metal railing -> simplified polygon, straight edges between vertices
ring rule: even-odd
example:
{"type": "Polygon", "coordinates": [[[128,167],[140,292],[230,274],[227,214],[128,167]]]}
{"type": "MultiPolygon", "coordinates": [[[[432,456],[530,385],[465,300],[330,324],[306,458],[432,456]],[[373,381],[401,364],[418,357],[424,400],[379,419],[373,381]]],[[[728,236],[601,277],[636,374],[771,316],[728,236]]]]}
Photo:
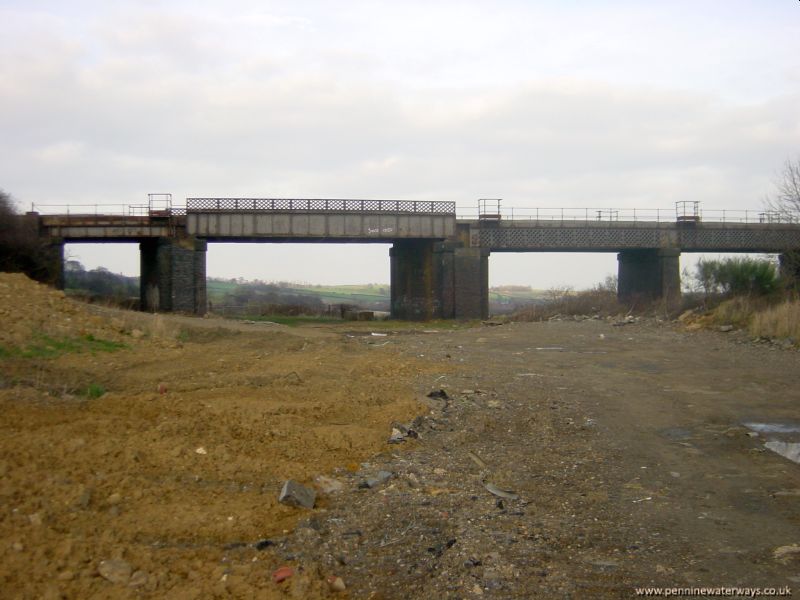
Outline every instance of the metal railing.
{"type": "MultiPolygon", "coordinates": [[[[280,211],[284,210],[362,212],[391,212],[456,215],[463,220],[478,220],[485,214],[475,208],[457,208],[455,202],[433,201],[317,199],[192,198],[188,198],[186,206],[170,206],[169,216],[181,216],[190,211],[280,211]]],[[[492,213],[492,219],[506,221],[576,221],[654,223],[675,223],[679,216],[674,209],[608,208],[522,207],[504,206],[501,213],[492,213]]],[[[112,204],[31,204],[31,211],[44,215],[79,217],[135,216],[140,217],[163,216],[163,211],[153,211],[149,205],[112,204]]],[[[767,224],[800,224],[800,216],[778,211],[726,209],[716,210],[699,210],[692,220],[718,223],[767,224]]]]}
{"type": "MultiPolygon", "coordinates": [[[[518,207],[504,206],[499,219],[503,221],[572,221],[673,223],[688,220],[685,215],[677,214],[675,208],[664,209],[616,208],[601,207],[579,208],[518,207]]],[[[796,224],[800,223],[800,216],[774,211],[727,209],[718,210],[699,210],[691,215],[691,221],[700,222],[758,224],[771,223],[796,224]]],[[[483,213],[459,208],[458,219],[481,220],[483,213]]],[[[491,219],[498,219],[497,215],[493,213],[491,219]]]]}
{"type": "Polygon", "coordinates": [[[456,215],[456,203],[447,201],[372,200],[344,199],[301,199],[279,198],[186,198],[186,212],[201,212],[212,211],[216,212],[239,211],[285,211],[364,212],[391,212],[456,215]]]}
{"type": "Polygon", "coordinates": [[[113,204],[37,204],[33,203],[30,211],[45,215],[73,216],[77,217],[84,216],[93,216],[97,217],[106,216],[149,216],[151,208],[147,205],[113,204]]]}

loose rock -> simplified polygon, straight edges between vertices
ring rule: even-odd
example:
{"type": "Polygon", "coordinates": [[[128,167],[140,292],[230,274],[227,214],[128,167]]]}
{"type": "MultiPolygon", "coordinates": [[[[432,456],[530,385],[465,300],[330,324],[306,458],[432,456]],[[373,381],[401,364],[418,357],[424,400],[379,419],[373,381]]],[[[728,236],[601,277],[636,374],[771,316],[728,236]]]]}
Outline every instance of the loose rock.
{"type": "Polygon", "coordinates": [[[131,578],[132,570],[132,566],[126,561],[119,559],[110,559],[99,562],[98,573],[104,578],[112,583],[119,584],[127,584],[131,578]]]}
{"type": "Polygon", "coordinates": [[[310,509],[314,507],[316,496],[316,492],[312,489],[302,485],[295,481],[291,480],[287,480],[284,484],[278,499],[280,503],[291,506],[306,508],[310,509]]]}
{"type": "Polygon", "coordinates": [[[390,479],[393,475],[390,471],[379,471],[375,477],[368,478],[364,483],[362,487],[373,488],[378,486],[384,483],[390,479]]]}
{"type": "Polygon", "coordinates": [[[139,570],[139,571],[134,572],[129,581],[128,584],[129,587],[141,587],[147,585],[148,581],[148,575],[143,571],[139,570]]]}
{"type": "Polygon", "coordinates": [[[345,591],[346,587],[344,582],[342,578],[337,576],[330,576],[328,579],[328,583],[331,590],[335,592],[341,592],[345,591]]]}
{"type": "Polygon", "coordinates": [[[272,577],[274,583],[280,583],[288,579],[294,575],[294,570],[290,567],[286,566],[282,566],[277,569],[273,572],[272,577]]]}

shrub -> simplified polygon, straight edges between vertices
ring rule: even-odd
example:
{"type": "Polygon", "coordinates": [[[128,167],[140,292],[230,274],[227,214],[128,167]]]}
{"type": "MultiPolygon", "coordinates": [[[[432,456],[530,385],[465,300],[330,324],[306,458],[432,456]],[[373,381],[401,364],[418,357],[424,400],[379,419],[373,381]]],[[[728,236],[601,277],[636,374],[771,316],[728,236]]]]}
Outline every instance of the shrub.
{"type": "Polygon", "coordinates": [[[774,264],[770,261],[746,257],[742,258],[730,258],[722,260],[702,260],[697,263],[696,277],[706,294],[721,293],[734,296],[739,295],[770,295],[779,289],[779,281],[777,271],[774,264]]]}
{"type": "Polygon", "coordinates": [[[11,272],[22,272],[34,279],[48,283],[56,282],[60,277],[60,265],[49,256],[48,248],[39,237],[38,232],[30,226],[25,217],[15,212],[12,197],[0,189],[0,271],[11,272]]]}

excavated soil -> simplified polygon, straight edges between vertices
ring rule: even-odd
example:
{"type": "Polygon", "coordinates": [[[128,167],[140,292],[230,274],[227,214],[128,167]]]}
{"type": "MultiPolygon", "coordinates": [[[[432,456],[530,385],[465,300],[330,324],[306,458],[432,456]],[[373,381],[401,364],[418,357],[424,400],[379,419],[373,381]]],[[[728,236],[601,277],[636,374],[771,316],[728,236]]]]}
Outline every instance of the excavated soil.
{"type": "MultiPolygon", "coordinates": [[[[413,373],[429,368],[414,360],[383,357],[377,362],[350,337],[306,338],[273,327],[246,334],[239,323],[231,329],[213,328],[200,319],[170,319],[104,311],[117,317],[93,315],[88,308],[19,275],[0,274],[0,314],[4,323],[0,338],[0,442],[1,556],[0,579],[3,597],[75,597],[151,593],[203,597],[225,587],[220,581],[226,570],[225,546],[236,541],[255,541],[291,530],[302,512],[276,502],[283,480],[290,478],[305,483],[338,467],[358,469],[358,462],[383,449],[393,420],[410,420],[422,410],[407,382],[413,373]],[[130,592],[114,588],[96,573],[100,560],[122,559],[144,574],[130,592]],[[193,329],[182,328],[186,320],[199,324],[193,329]]],[[[270,583],[267,566],[253,565],[253,588],[270,583]]]]}
{"type": "Polygon", "coordinates": [[[687,332],[677,324],[650,322],[619,324],[599,320],[430,328],[381,323],[294,329],[271,325],[134,314],[84,307],[19,277],[0,275],[0,315],[8,325],[0,334],[1,455],[0,585],[3,597],[356,598],[631,598],[639,587],[692,588],[734,586],[784,592],[800,582],[800,465],[768,449],[779,443],[799,441],[798,352],[750,341],[744,333],[687,332]],[[317,504],[311,511],[277,504],[280,485],[288,477],[318,488],[317,504]],[[386,443],[393,427],[402,432],[412,430],[400,443],[386,443]],[[286,566],[292,575],[278,584],[271,575],[286,566]],[[330,587],[327,578],[340,576],[344,592],[330,587]]]}

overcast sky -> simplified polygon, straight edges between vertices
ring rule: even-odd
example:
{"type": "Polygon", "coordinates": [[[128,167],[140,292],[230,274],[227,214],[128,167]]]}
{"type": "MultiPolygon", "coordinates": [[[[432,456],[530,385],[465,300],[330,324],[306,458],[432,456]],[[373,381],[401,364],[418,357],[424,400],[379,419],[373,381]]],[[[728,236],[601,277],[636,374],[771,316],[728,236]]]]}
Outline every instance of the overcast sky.
{"type": "MultiPolygon", "coordinates": [[[[504,207],[612,207],[671,208],[676,200],[700,200],[705,209],[759,209],[785,159],[800,156],[800,4],[797,0],[545,1],[337,1],[74,1],[0,0],[0,185],[27,210],[33,204],[90,203],[142,204],[150,192],[171,192],[177,201],[194,196],[399,198],[453,200],[467,211],[482,197],[503,198],[504,207]]],[[[336,283],[385,282],[389,279],[388,246],[213,245],[208,248],[208,274],[214,276],[336,283]]],[[[588,286],[616,270],[615,255],[521,255],[493,255],[490,264],[490,283],[588,286]]],[[[135,246],[69,246],[68,251],[86,264],[137,275],[139,261],[135,246]]]]}

